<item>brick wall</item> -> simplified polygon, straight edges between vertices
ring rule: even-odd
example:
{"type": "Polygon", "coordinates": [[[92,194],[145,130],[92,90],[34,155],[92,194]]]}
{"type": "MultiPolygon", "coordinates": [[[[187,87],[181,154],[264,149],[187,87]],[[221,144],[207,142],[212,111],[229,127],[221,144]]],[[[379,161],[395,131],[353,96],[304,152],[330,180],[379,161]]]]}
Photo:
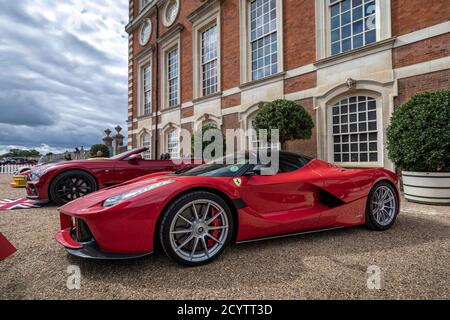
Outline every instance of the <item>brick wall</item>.
{"type": "Polygon", "coordinates": [[[307,140],[297,140],[288,142],[286,148],[287,150],[303,154],[308,156],[317,157],[317,140],[316,117],[315,112],[313,109],[313,98],[305,99],[296,102],[304,107],[306,111],[310,114],[313,120],[315,126],[312,131],[312,135],[311,139],[307,140]]]}
{"type": "Polygon", "coordinates": [[[410,65],[445,57],[450,55],[450,33],[449,33],[431,38],[393,49],[393,64],[394,68],[398,68],[410,65]]]}
{"type": "Polygon", "coordinates": [[[222,68],[221,78],[222,90],[225,90],[239,86],[240,82],[240,31],[239,1],[237,0],[232,1],[228,0],[223,2],[221,10],[221,19],[222,23],[221,32],[221,38],[222,68]]]}
{"type": "Polygon", "coordinates": [[[240,105],[241,103],[241,93],[238,93],[233,95],[227,96],[222,98],[222,108],[224,109],[240,105]]]}
{"type": "Polygon", "coordinates": [[[400,36],[412,32],[437,24],[448,21],[450,16],[450,4],[448,0],[392,0],[392,26],[393,36],[400,36]]]}
{"type": "MultiPolygon", "coordinates": [[[[316,52],[315,0],[283,0],[284,71],[291,70],[316,62],[316,52]]],[[[392,0],[392,26],[393,36],[399,36],[446,21],[450,18],[449,0],[392,0]]],[[[240,86],[240,29],[239,0],[223,0],[221,10],[221,77],[222,91],[240,86]]],[[[181,8],[177,21],[173,25],[182,24],[180,53],[181,59],[181,103],[188,102],[193,98],[192,24],[186,17],[205,2],[201,0],[180,0],[181,8]]],[[[443,57],[449,56],[450,35],[446,34],[393,49],[393,67],[398,68],[443,57]]],[[[449,88],[449,70],[398,80],[399,95],[395,100],[396,105],[403,103],[415,93],[430,90],[449,88]]],[[[144,48],[139,43],[139,25],[132,33],[132,74],[130,80],[133,87],[130,95],[133,114],[129,119],[132,131],[138,127],[132,120],[137,117],[138,105],[137,87],[139,74],[138,63],[133,59],[156,42],[156,17],[154,13],[151,17],[153,24],[152,38],[144,48]]],[[[285,80],[284,94],[288,94],[313,88],[317,85],[317,74],[313,72],[285,80]]],[[[288,144],[289,149],[310,155],[316,156],[317,149],[316,128],[312,140],[306,141],[295,141],[288,144]]],[[[222,97],[222,108],[225,109],[241,105],[241,93],[222,97]]],[[[239,115],[237,113],[223,116],[223,128],[240,128],[239,115]]],[[[300,101],[316,121],[313,109],[313,98],[300,101]]],[[[181,109],[181,118],[188,118],[194,115],[193,107],[181,109]]],[[[136,18],[139,14],[139,0],[130,0],[134,2],[131,14],[136,18]]],[[[156,84],[156,58],[153,54],[153,83],[156,84]]],[[[168,31],[160,18],[160,36],[168,31]]],[[[155,111],[157,94],[153,94],[153,111],[155,111]]],[[[164,2],[161,2],[160,15],[164,14],[164,2]]],[[[133,146],[136,146],[138,142],[134,135],[130,134],[133,139],[133,146]]]]}
{"type": "Polygon", "coordinates": [[[284,58],[285,70],[293,69],[305,65],[313,63],[316,59],[315,12],[315,0],[284,0],[284,26],[283,30],[284,34],[284,58]]]}
{"type": "Polygon", "coordinates": [[[194,114],[194,107],[186,107],[188,108],[183,108],[181,111],[181,118],[185,118],[192,117],[194,114]]]}
{"type": "Polygon", "coordinates": [[[305,74],[285,80],[284,84],[285,88],[284,89],[284,93],[287,94],[304,90],[316,87],[317,85],[317,72],[313,72],[305,74]]]}
{"type": "Polygon", "coordinates": [[[418,93],[429,91],[435,91],[445,89],[450,90],[450,69],[441,71],[412,77],[397,80],[398,82],[398,96],[394,99],[395,106],[399,106],[406,102],[413,96],[418,93]]]}

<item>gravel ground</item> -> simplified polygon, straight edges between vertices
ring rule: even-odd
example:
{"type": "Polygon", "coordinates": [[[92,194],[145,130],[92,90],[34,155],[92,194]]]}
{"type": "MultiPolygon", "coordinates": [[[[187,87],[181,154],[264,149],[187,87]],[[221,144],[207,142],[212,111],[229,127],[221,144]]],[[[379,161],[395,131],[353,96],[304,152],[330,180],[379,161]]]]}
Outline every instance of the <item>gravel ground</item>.
{"type": "MultiPolygon", "coordinates": [[[[450,299],[450,207],[437,207],[417,205],[405,202],[396,224],[391,230],[381,233],[358,228],[345,229],[284,239],[232,246],[215,262],[204,267],[187,269],[174,264],[161,253],[137,260],[116,262],[83,260],[68,256],[53,238],[59,227],[59,219],[56,207],[49,206],[44,208],[0,213],[0,230],[19,250],[0,264],[0,299],[366,299],[450,299]],[[80,290],[67,290],[67,268],[71,264],[81,268],[82,277],[80,290]],[[367,285],[367,269],[369,265],[377,265],[381,270],[381,290],[368,290],[367,285]]],[[[0,176],[0,198],[16,198],[24,195],[24,190],[14,190],[8,186],[11,176],[0,176]]]]}

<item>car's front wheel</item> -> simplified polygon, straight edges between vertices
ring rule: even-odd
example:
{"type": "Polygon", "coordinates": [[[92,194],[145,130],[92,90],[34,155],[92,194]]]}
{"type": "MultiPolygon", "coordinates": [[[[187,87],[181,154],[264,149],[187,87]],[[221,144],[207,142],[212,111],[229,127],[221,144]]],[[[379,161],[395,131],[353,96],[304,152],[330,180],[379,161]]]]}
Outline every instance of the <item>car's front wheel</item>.
{"type": "Polygon", "coordinates": [[[209,263],[215,259],[222,253],[226,246],[230,241],[233,230],[233,222],[230,208],[222,198],[212,193],[208,192],[199,191],[186,194],[175,201],[164,211],[159,233],[161,244],[166,254],[180,264],[187,266],[197,266],[209,263]]]}
{"type": "Polygon", "coordinates": [[[68,171],[61,174],[56,177],[51,184],[50,189],[50,199],[58,205],[63,205],[69,202],[96,191],[98,190],[97,184],[93,176],[83,171],[77,170],[71,170],[73,171],[68,171]]]}
{"type": "Polygon", "coordinates": [[[396,190],[391,184],[385,181],[383,181],[376,184],[372,189],[369,194],[366,207],[366,227],[373,230],[382,231],[391,228],[395,221],[399,211],[399,198],[396,190]]]}

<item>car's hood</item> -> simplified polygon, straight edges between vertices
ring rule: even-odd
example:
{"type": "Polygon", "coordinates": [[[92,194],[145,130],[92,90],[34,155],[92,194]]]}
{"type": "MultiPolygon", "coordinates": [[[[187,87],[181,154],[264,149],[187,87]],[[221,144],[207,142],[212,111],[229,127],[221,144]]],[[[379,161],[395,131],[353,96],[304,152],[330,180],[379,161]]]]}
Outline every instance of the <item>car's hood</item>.
{"type": "Polygon", "coordinates": [[[85,167],[90,165],[94,163],[101,163],[110,164],[111,160],[107,159],[95,159],[91,160],[80,160],[64,161],[45,164],[39,165],[32,168],[32,171],[36,172],[37,171],[48,171],[52,169],[55,169],[67,167],[85,167]]]}

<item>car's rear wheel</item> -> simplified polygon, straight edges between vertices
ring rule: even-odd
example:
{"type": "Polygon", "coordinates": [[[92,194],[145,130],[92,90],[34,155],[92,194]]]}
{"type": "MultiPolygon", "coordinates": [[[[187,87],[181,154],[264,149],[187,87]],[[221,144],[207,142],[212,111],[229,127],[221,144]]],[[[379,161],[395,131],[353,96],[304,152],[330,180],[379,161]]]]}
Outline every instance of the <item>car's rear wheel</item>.
{"type": "Polygon", "coordinates": [[[166,254],[171,258],[180,264],[187,266],[197,266],[209,263],[215,259],[222,253],[226,246],[230,241],[233,230],[233,223],[230,209],[226,202],[220,197],[210,192],[205,192],[200,191],[187,194],[179,198],[167,208],[163,214],[161,225],[159,232],[161,244],[166,254]]]}
{"type": "Polygon", "coordinates": [[[374,186],[369,194],[366,209],[366,227],[375,230],[382,231],[391,228],[395,221],[399,211],[399,200],[397,192],[393,186],[387,182],[383,181],[378,183],[374,186]]]}
{"type": "Polygon", "coordinates": [[[83,171],[77,170],[71,170],[63,173],[57,176],[53,181],[50,187],[50,198],[58,205],[62,205],[86,195],[98,190],[97,184],[94,178],[89,174],[83,171]]]}

